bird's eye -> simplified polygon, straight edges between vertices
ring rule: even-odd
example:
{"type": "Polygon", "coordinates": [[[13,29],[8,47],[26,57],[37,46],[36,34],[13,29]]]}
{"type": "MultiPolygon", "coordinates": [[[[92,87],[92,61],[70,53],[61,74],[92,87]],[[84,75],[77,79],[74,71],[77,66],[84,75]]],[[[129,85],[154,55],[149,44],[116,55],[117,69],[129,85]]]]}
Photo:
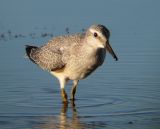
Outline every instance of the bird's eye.
{"type": "Polygon", "coordinates": [[[94,36],[95,37],[99,36],[98,35],[95,31],[94,36]]]}

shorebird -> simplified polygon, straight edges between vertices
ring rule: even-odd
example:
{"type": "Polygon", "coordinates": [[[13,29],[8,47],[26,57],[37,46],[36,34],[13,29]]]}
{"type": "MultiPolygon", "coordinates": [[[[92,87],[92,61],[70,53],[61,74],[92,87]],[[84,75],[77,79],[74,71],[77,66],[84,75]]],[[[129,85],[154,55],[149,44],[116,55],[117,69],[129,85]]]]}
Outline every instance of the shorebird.
{"type": "Polygon", "coordinates": [[[68,102],[67,94],[65,91],[65,86],[68,80],[72,80],[73,81],[73,85],[71,91],[71,100],[75,100],[76,87],[77,87],[79,80],[86,78],[89,75],[97,68],[103,64],[106,54],[107,50],[117,62],[118,59],[112,48],[109,43],[110,32],[109,31],[104,25],[96,24],[98,25],[93,25],[88,28],[85,33],[79,33],[70,35],[58,36],[52,39],[47,43],[40,47],[26,45],[26,53],[30,60],[39,66],[43,69],[48,71],[59,80],[61,91],[62,102],[66,103],[68,102]]]}

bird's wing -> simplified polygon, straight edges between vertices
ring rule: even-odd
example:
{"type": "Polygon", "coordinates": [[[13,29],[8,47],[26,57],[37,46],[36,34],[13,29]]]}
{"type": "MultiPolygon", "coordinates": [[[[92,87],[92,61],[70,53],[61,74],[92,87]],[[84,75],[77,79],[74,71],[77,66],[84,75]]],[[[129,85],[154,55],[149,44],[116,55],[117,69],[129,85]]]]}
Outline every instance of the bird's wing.
{"type": "Polygon", "coordinates": [[[62,60],[66,65],[69,59],[70,61],[70,55],[75,53],[72,52],[77,50],[73,50],[77,47],[75,46],[79,46],[84,38],[85,34],[83,33],[78,33],[76,34],[68,35],[60,36],[56,37],[49,41],[46,45],[47,46],[52,50],[54,51],[56,50],[57,52],[57,50],[61,52],[62,54],[62,60]]]}
{"type": "Polygon", "coordinates": [[[57,49],[53,50],[46,46],[43,46],[43,47],[36,49],[31,52],[31,57],[37,65],[39,65],[42,69],[50,71],[52,71],[63,68],[65,65],[65,64],[62,60],[62,55],[61,51],[57,49]]]}
{"type": "Polygon", "coordinates": [[[49,41],[48,43],[41,47],[32,51],[31,53],[31,57],[34,61],[37,64],[42,68],[46,70],[51,71],[57,70],[63,68],[67,63],[67,62],[70,58],[71,48],[72,48],[76,45],[80,43],[84,35],[82,34],[74,34],[76,35],[60,36],[56,37],[49,41]]]}

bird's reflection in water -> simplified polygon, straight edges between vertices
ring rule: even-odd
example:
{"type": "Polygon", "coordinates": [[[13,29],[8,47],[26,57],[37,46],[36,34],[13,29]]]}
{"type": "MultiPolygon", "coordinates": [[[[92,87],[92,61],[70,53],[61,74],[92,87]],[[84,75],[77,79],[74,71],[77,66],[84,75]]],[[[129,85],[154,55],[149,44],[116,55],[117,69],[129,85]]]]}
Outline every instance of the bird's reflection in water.
{"type": "Polygon", "coordinates": [[[60,117],[60,129],[73,128],[73,129],[78,128],[84,128],[85,126],[85,124],[82,124],[79,119],[78,116],[78,115],[75,104],[76,103],[72,102],[71,103],[72,117],[71,118],[67,117],[68,104],[63,104],[63,106],[61,110],[60,117]]]}
{"type": "Polygon", "coordinates": [[[68,108],[69,105],[67,104],[63,104],[63,106],[62,106],[60,114],[58,118],[56,117],[45,117],[42,123],[44,124],[40,124],[36,129],[38,128],[39,129],[87,129],[85,128],[90,129],[92,129],[96,127],[103,127],[107,126],[103,124],[100,122],[101,123],[91,122],[80,121],[80,117],[79,119],[78,114],[75,103],[73,102],[69,103],[71,104],[71,108],[68,108]],[[67,113],[68,109],[71,109],[72,114],[71,117],[68,117],[67,113]]]}

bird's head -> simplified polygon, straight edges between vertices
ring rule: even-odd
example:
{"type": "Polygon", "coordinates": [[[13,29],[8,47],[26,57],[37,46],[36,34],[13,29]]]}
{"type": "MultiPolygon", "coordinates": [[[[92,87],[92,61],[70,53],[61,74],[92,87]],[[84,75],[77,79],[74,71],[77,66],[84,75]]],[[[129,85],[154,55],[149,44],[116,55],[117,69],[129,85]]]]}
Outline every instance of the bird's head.
{"type": "Polygon", "coordinates": [[[86,32],[86,38],[87,42],[91,47],[96,48],[103,48],[107,50],[113,57],[117,61],[118,59],[112,48],[109,43],[110,32],[109,31],[105,26],[101,25],[92,25],[86,32]]]}

